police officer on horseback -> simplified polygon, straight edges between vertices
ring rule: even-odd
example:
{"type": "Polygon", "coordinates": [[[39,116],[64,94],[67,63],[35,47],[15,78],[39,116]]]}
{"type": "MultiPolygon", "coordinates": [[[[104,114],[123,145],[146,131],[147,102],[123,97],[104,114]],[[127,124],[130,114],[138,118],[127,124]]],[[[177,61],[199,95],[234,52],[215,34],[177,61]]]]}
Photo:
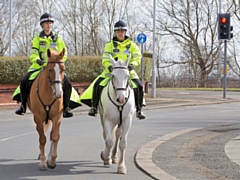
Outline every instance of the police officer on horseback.
{"type": "Polygon", "coordinates": [[[126,37],[127,26],[124,21],[119,20],[121,21],[116,22],[114,26],[114,32],[115,34],[112,40],[106,44],[102,58],[102,64],[105,68],[105,69],[95,82],[93,89],[92,102],[92,106],[88,114],[88,115],[92,116],[96,116],[97,112],[97,109],[101,93],[101,92],[103,88],[100,84],[103,80],[104,79],[106,74],[111,73],[112,69],[111,61],[108,55],[110,53],[115,60],[121,59],[122,60],[126,60],[129,55],[131,56],[131,57],[128,68],[130,72],[131,76],[131,80],[137,85],[137,88],[134,88],[135,101],[136,109],[136,114],[137,118],[141,119],[145,119],[145,115],[142,111],[144,94],[142,84],[139,78],[134,70],[134,67],[139,66],[141,62],[141,53],[137,45],[127,36],[126,37]]]}
{"type": "MultiPolygon", "coordinates": [[[[62,38],[56,33],[52,31],[52,26],[54,22],[52,15],[48,13],[44,13],[40,18],[40,24],[43,29],[44,30],[40,32],[33,38],[32,43],[32,48],[30,57],[30,61],[32,64],[27,73],[23,78],[20,84],[20,88],[21,106],[14,112],[19,115],[23,115],[26,111],[26,107],[28,96],[30,91],[31,81],[29,78],[34,72],[39,71],[44,67],[46,66],[47,60],[46,53],[48,49],[55,49],[61,52],[63,48],[67,49],[66,48],[65,44],[62,38]]],[[[72,117],[73,115],[69,108],[70,98],[72,90],[72,86],[70,81],[65,74],[64,78],[63,91],[64,89],[63,100],[63,107],[64,105],[63,117],[67,118],[68,117],[72,117]]],[[[65,62],[67,58],[67,52],[65,52],[65,55],[63,59],[65,62]]]]}

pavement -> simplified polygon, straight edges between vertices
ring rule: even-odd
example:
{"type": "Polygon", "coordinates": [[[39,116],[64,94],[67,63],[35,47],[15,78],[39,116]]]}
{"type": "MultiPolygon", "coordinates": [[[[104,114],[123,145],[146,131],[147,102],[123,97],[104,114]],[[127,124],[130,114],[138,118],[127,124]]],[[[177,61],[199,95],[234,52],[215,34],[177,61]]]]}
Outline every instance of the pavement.
{"type": "MultiPolygon", "coordinates": [[[[180,90],[180,91],[175,90],[173,91],[158,91],[156,96],[159,98],[153,98],[147,97],[146,100],[148,106],[151,106],[148,108],[167,108],[183,106],[194,106],[214,104],[231,103],[236,102],[240,102],[240,93],[236,92],[231,92],[226,95],[222,94],[222,92],[198,91],[184,91],[180,90]]],[[[139,169],[140,169],[149,176],[154,179],[167,180],[176,180],[177,178],[164,171],[163,169],[153,161],[154,153],[158,153],[160,154],[164,151],[157,150],[157,148],[160,149],[163,144],[177,137],[182,136],[191,132],[202,130],[204,130],[200,128],[191,128],[187,129],[167,134],[147,143],[138,150],[135,157],[135,162],[139,169]]],[[[224,151],[228,158],[233,162],[240,165],[240,151],[239,153],[240,146],[240,142],[236,141],[240,139],[240,136],[232,138],[229,142],[226,143],[224,151]]],[[[167,157],[168,161],[174,161],[173,159],[169,160],[167,157]]]]}
{"type": "MultiPolygon", "coordinates": [[[[231,103],[236,102],[240,102],[240,92],[229,92],[224,96],[223,92],[209,91],[196,91],[174,90],[158,90],[155,97],[151,97],[151,92],[145,95],[145,98],[147,106],[144,107],[143,110],[150,109],[156,109],[176,107],[183,106],[196,106],[214,104],[231,103]]],[[[160,147],[165,143],[172,140],[174,138],[182,136],[185,134],[200,130],[202,130],[198,128],[190,128],[168,134],[158,138],[146,144],[139,149],[136,153],[135,159],[135,163],[139,169],[154,179],[169,180],[176,180],[177,178],[169,174],[162,169],[153,160],[153,153],[156,149],[160,147]]],[[[240,136],[231,139],[226,145],[224,151],[228,158],[233,162],[240,165],[240,155],[239,151],[240,147],[240,141],[238,142],[235,141],[236,139],[240,139],[240,136]]],[[[72,110],[74,114],[87,114],[90,108],[84,105],[79,108],[72,110]]],[[[0,109],[6,109],[11,108],[19,106],[15,103],[0,104],[0,109]]],[[[6,117],[6,113],[0,111],[0,115],[1,117],[5,116],[5,118],[13,118],[11,117],[6,117]]]]}

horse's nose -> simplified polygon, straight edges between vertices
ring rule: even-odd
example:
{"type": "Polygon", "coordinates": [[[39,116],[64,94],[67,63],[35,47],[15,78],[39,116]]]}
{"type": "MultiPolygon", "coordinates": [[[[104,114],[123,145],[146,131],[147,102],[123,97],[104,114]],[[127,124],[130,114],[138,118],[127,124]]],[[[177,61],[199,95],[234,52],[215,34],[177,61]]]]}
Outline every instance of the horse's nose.
{"type": "Polygon", "coordinates": [[[62,97],[63,93],[63,92],[58,93],[54,92],[54,97],[57,98],[57,99],[62,97]]]}
{"type": "Polygon", "coordinates": [[[117,102],[121,103],[125,103],[126,98],[124,97],[119,97],[118,99],[117,97],[117,102]]]}

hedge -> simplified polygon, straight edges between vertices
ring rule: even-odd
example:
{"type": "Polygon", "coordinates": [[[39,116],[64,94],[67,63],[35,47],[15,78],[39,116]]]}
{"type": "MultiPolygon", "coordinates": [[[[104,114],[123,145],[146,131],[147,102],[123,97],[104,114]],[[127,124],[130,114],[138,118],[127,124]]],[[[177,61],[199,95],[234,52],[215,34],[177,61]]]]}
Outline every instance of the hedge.
{"type": "MultiPolygon", "coordinates": [[[[75,82],[92,82],[103,70],[104,69],[101,64],[101,56],[69,56],[68,59],[65,64],[66,68],[66,73],[70,80],[70,81],[75,82]]],[[[24,57],[20,56],[22,57],[0,57],[0,83],[3,84],[18,84],[26,73],[31,64],[28,58],[29,57],[24,57]]],[[[143,63],[144,71],[143,69],[144,75],[144,81],[148,81],[150,80],[150,76],[152,64],[152,60],[149,56],[143,58],[144,60],[144,65],[143,63]]],[[[141,66],[140,66],[135,68],[135,69],[141,79],[141,66]]]]}

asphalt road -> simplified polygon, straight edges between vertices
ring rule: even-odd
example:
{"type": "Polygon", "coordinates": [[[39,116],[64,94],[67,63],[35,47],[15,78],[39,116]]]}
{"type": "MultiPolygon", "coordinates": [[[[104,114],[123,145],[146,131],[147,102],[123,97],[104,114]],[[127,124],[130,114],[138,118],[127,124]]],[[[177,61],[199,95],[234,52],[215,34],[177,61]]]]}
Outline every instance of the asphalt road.
{"type": "Polygon", "coordinates": [[[1,108],[0,113],[0,179],[79,179],[137,179],[144,180],[154,178],[149,176],[149,172],[143,171],[138,168],[135,163],[135,156],[137,151],[146,144],[166,135],[182,130],[192,128],[201,128],[202,130],[191,132],[168,141],[162,145],[157,147],[153,154],[153,160],[156,166],[160,168],[172,177],[179,179],[195,179],[195,177],[201,179],[219,179],[230,178],[234,179],[239,177],[236,171],[237,166],[228,158],[224,154],[224,144],[232,138],[239,135],[238,128],[232,128],[239,123],[239,103],[225,103],[232,101],[239,101],[239,93],[227,94],[227,99],[222,99],[221,93],[207,93],[203,95],[198,92],[175,91],[165,93],[161,92],[161,98],[156,101],[150,98],[147,101],[150,106],[145,107],[145,112],[147,116],[147,120],[141,121],[134,119],[129,135],[126,155],[127,175],[122,175],[116,174],[116,164],[109,167],[104,167],[99,155],[104,145],[99,118],[95,118],[87,116],[85,107],[74,110],[75,117],[63,120],[61,127],[61,137],[59,145],[58,163],[56,169],[45,171],[39,171],[37,158],[38,152],[38,136],[35,130],[35,126],[32,119],[32,115],[28,113],[24,116],[18,116],[13,113],[15,109],[1,108]],[[197,137],[213,137],[207,134],[219,128],[230,127],[230,130],[221,130],[222,134],[212,143],[212,138],[205,138],[205,141],[197,137]],[[213,171],[215,166],[220,164],[222,160],[227,162],[224,172],[232,174],[231,176],[226,176],[226,174],[213,171]],[[201,159],[206,164],[190,169],[184,168],[189,161],[193,164],[198,164],[201,159]],[[206,176],[205,170],[212,169],[212,174],[206,176]],[[198,148],[198,150],[192,156],[187,154],[198,148]],[[213,163],[217,157],[223,157],[217,162],[213,163]],[[199,174],[195,171],[202,168],[199,174]],[[206,156],[210,154],[211,161],[206,156]],[[208,167],[209,162],[212,166],[208,167]]]}

